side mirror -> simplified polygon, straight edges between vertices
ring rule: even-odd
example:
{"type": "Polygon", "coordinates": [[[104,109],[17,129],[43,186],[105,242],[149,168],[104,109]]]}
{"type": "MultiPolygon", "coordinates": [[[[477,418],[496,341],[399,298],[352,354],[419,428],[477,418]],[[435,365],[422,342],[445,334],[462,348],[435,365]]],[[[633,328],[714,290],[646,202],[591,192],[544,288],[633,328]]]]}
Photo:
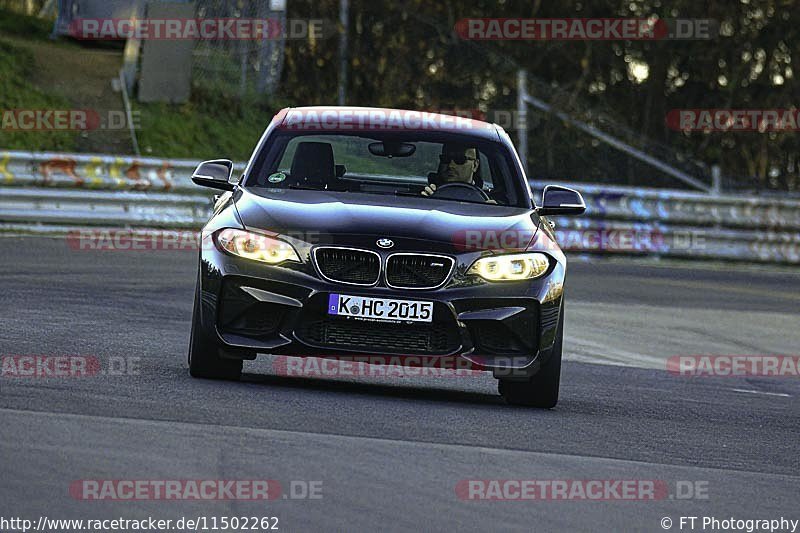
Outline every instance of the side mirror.
{"type": "Polygon", "coordinates": [[[536,209],[537,214],[542,215],[579,215],[584,213],[586,209],[585,203],[580,193],[575,190],[560,186],[553,185],[549,185],[544,188],[542,199],[542,206],[536,209]]]}
{"type": "Polygon", "coordinates": [[[233,173],[233,161],[223,159],[202,162],[194,172],[191,178],[194,183],[198,185],[228,191],[233,190],[235,185],[229,181],[233,173]]]}

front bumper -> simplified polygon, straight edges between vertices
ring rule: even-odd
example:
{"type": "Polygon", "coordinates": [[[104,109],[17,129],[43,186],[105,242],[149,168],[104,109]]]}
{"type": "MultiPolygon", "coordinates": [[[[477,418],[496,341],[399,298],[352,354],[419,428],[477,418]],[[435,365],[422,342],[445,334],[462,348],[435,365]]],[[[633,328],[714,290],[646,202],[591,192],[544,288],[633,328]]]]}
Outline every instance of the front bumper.
{"type": "Polygon", "coordinates": [[[556,338],[566,265],[555,260],[547,274],[539,279],[508,283],[489,283],[463,274],[479,254],[458,254],[453,276],[443,287],[433,290],[403,290],[380,286],[366,287],[345,285],[326,281],[317,276],[310,262],[275,267],[222,253],[213,246],[204,246],[200,256],[201,324],[225,348],[250,359],[257,353],[294,356],[331,357],[395,355],[466,358],[479,368],[533,368],[541,354],[546,354],[556,338]],[[434,302],[433,323],[405,323],[364,321],[327,315],[328,296],[332,293],[434,302]]]}

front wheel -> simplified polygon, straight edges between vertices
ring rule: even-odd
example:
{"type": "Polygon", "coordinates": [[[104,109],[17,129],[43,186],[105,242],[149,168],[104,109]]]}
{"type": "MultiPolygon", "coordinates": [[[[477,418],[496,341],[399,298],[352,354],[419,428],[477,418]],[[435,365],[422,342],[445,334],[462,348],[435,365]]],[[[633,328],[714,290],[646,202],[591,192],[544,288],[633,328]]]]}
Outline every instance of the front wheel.
{"type": "Polygon", "coordinates": [[[508,404],[513,405],[552,409],[558,402],[560,383],[563,337],[564,307],[562,302],[556,336],[549,359],[542,366],[536,374],[527,381],[516,381],[500,379],[498,386],[499,392],[508,404]]]}
{"type": "Polygon", "coordinates": [[[200,292],[200,282],[198,278],[195,292],[194,305],[188,357],[190,375],[197,378],[235,380],[240,380],[243,366],[243,360],[227,359],[220,357],[224,352],[214,338],[207,334],[201,323],[200,292]]]}

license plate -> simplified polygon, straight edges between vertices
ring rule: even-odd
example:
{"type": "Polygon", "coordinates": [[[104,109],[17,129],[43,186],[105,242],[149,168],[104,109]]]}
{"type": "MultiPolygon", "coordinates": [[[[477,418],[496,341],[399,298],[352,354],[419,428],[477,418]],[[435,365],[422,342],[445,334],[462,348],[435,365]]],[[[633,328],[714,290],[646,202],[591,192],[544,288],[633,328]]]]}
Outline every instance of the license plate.
{"type": "Polygon", "coordinates": [[[386,320],[396,320],[420,322],[432,322],[433,308],[433,302],[401,300],[333,294],[329,294],[328,314],[337,316],[386,320]]]}

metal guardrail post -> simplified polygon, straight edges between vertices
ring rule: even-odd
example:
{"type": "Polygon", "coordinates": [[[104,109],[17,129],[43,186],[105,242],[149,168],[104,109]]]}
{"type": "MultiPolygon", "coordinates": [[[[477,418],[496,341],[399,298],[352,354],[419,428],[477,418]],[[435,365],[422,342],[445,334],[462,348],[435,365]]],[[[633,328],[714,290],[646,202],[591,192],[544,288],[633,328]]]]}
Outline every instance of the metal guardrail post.
{"type": "Polygon", "coordinates": [[[722,180],[721,167],[718,165],[712,165],[712,185],[711,194],[718,197],[721,193],[722,187],[722,180]]]}
{"type": "Polygon", "coordinates": [[[128,87],[125,75],[125,70],[121,69],[119,72],[119,76],[120,88],[122,93],[124,108],[125,106],[126,117],[128,122],[132,145],[134,152],[137,156],[141,155],[135,130],[135,126],[133,120],[132,110],[128,93],[128,87]]]}
{"type": "Polygon", "coordinates": [[[338,91],[338,106],[344,106],[347,99],[348,62],[349,63],[348,41],[349,27],[349,0],[340,0],[340,22],[339,49],[339,68],[338,91]]]}

